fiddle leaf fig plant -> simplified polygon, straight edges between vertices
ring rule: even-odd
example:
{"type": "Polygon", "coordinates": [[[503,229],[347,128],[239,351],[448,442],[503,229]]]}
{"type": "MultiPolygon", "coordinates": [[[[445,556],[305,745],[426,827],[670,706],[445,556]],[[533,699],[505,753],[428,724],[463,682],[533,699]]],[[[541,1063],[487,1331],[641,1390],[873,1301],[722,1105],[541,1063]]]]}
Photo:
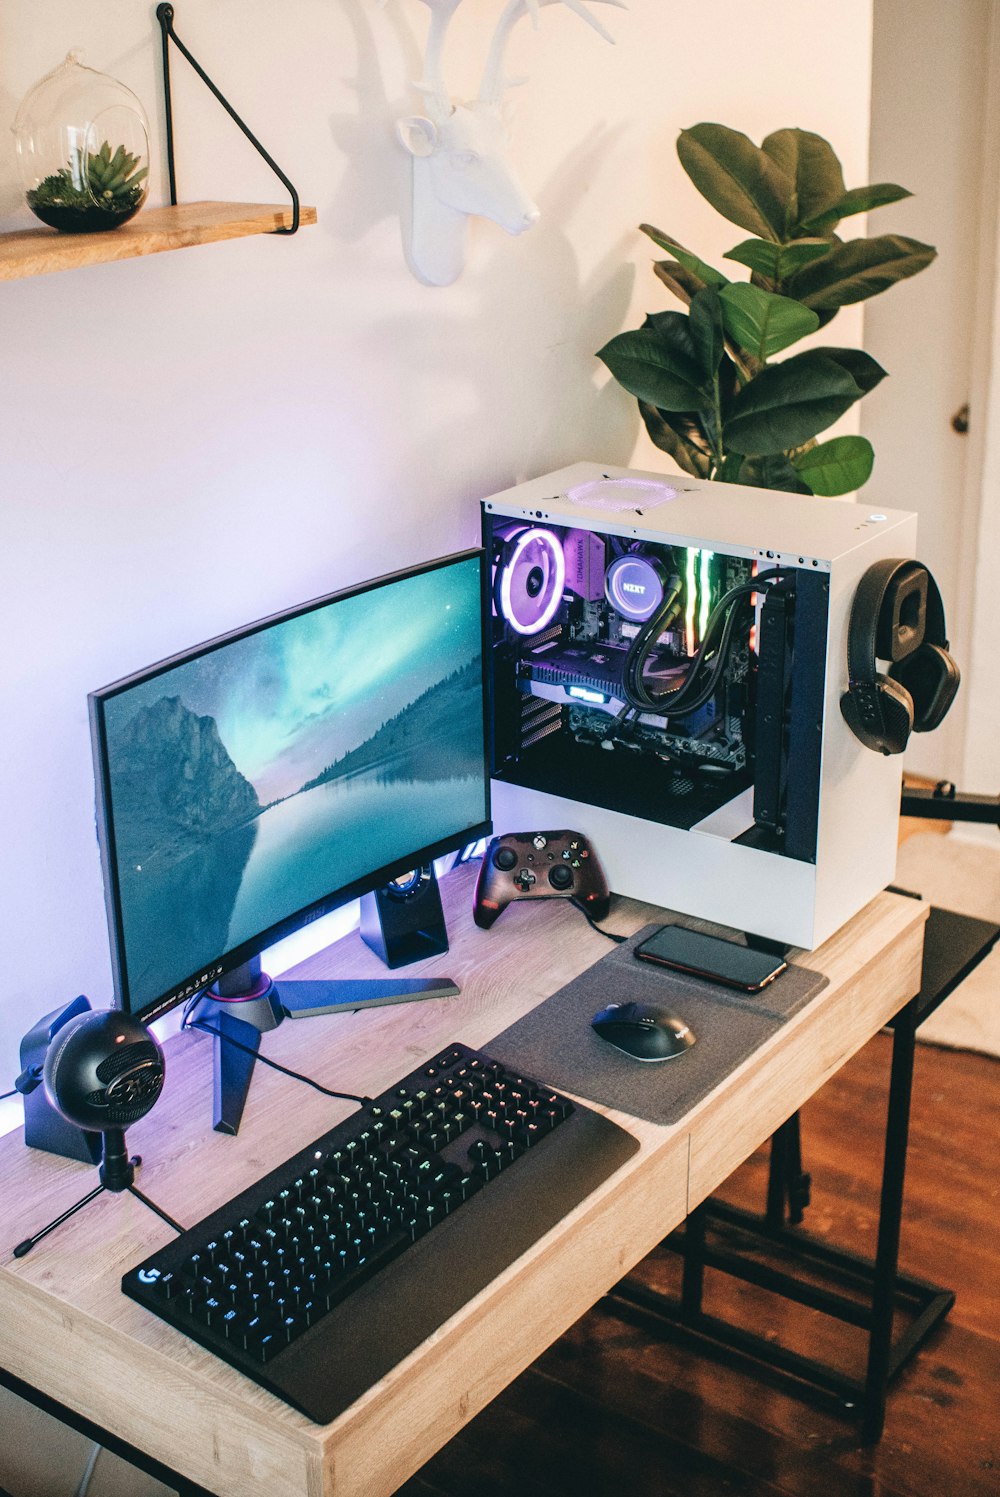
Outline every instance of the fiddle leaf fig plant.
{"type": "Polygon", "coordinates": [[[668,257],[653,265],[657,277],[687,309],[649,314],[641,328],[614,336],[598,353],[614,377],[636,399],[651,440],[692,476],[827,496],[851,492],[870,477],[874,456],[871,444],[861,436],[839,436],[820,443],[817,438],[886,375],[878,363],[859,349],[818,346],[788,355],[786,351],[830,322],[841,307],[863,301],[924,269],[935,258],[935,248],[897,234],[842,240],[836,231],[842,220],[909,197],[908,190],[888,182],[847,190],[840,162],[829,143],[818,135],[792,127],[774,132],[759,147],[745,135],[720,124],[702,123],[680,133],[677,148],[681,164],[696,188],[721,215],[752,236],[733,246],[721,258],[750,271],[749,279],[734,278],[706,262],[670,235],[648,224],[639,226],[668,257]]]}

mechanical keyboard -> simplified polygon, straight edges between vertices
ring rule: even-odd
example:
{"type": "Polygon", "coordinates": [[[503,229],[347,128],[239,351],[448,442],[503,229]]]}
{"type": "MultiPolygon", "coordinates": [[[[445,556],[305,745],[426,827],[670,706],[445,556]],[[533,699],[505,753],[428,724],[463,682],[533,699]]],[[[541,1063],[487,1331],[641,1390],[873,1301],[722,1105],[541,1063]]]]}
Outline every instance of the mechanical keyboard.
{"type": "Polygon", "coordinates": [[[331,1421],[573,1209],[637,1149],[637,1141],[610,1120],[460,1043],[453,1044],[124,1276],[123,1292],[319,1423],[331,1421]]]}

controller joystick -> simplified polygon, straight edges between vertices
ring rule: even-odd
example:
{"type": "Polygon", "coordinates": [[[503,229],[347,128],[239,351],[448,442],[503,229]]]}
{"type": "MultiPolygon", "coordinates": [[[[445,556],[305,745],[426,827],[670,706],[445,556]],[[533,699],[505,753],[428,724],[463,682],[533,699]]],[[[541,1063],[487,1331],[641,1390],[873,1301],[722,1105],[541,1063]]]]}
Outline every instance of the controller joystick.
{"type": "Polygon", "coordinates": [[[509,903],[520,899],[570,898],[596,920],[605,918],[609,909],[610,895],[604,872],[592,847],[582,833],[564,831],[509,833],[491,840],[485,852],[477,884],[473,910],[475,923],[482,929],[489,929],[509,903]]]}

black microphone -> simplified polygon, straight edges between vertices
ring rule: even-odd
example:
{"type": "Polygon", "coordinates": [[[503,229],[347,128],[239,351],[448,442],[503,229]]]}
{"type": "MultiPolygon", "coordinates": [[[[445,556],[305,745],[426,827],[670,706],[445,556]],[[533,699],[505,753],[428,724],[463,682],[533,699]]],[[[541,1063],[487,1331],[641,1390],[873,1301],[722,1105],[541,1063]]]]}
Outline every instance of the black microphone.
{"type": "MultiPolygon", "coordinates": [[[[142,1159],[128,1156],[124,1129],[150,1112],[162,1090],[165,1073],[164,1055],[158,1042],[140,1022],[116,1010],[83,1012],[66,1023],[53,1038],[45,1057],[41,1077],[49,1103],[67,1122],[102,1136],[102,1161],[99,1167],[100,1185],[38,1233],[18,1244],[13,1251],[16,1258],[23,1257],[37,1242],[105,1190],[116,1193],[130,1191],[179,1232],[183,1229],[135,1187],[135,1170],[142,1159]]],[[[37,1065],[23,1071],[17,1089],[29,1091],[38,1085],[37,1065]]]]}

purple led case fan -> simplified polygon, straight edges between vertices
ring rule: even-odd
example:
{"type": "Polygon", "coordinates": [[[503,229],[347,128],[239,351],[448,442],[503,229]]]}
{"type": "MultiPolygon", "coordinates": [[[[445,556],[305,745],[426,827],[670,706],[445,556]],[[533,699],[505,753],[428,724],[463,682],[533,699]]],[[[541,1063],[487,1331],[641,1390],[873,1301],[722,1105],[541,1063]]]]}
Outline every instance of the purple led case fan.
{"type": "Polygon", "coordinates": [[[565,559],[561,541],[552,531],[538,527],[517,528],[506,537],[496,576],[496,601],[499,612],[514,631],[521,635],[533,635],[544,629],[553,620],[562,599],[566,575],[565,559]]]}

